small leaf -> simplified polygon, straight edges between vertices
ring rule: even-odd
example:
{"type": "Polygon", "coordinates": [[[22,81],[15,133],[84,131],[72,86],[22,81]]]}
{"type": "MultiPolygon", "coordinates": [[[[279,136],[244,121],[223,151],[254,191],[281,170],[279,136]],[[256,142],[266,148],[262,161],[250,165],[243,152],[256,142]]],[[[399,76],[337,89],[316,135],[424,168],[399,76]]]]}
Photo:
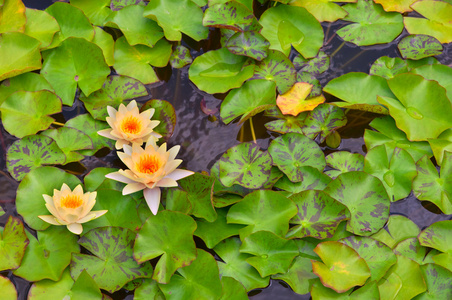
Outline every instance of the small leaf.
{"type": "Polygon", "coordinates": [[[356,153],[351,153],[347,151],[337,151],[339,152],[334,152],[326,156],[326,162],[328,166],[337,170],[330,170],[323,172],[332,178],[336,178],[340,174],[352,171],[362,171],[364,167],[364,158],[362,154],[356,153]]]}
{"type": "Polygon", "coordinates": [[[331,178],[317,169],[309,166],[306,166],[302,168],[301,167],[300,172],[303,178],[302,182],[293,182],[286,176],[284,176],[275,183],[275,187],[294,194],[307,190],[313,190],[311,189],[319,190],[323,190],[332,180],[331,178]]]}
{"type": "Polygon", "coordinates": [[[203,18],[203,25],[207,27],[213,27],[230,29],[241,32],[252,31],[259,31],[262,27],[254,16],[252,11],[244,5],[235,1],[227,1],[227,2],[215,4],[209,2],[209,7],[205,10],[203,18]]]}
{"type": "Polygon", "coordinates": [[[419,234],[418,238],[421,245],[432,248],[436,249],[442,252],[452,253],[452,244],[451,240],[452,236],[450,233],[452,228],[452,220],[445,220],[443,221],[439,221],[434,223],[425,229],[419,234]]]}
{"type": "Polygon", "coordinates": [[[377,240],[387,245],[392,248],[395,248],[398,243],[402,241],[410,238],[417,237],[420,232],[419,227],[412,221],[406,217],[399,215],[394,214],[389,217],[386,227],[381,229],[381,230],[371,236],[372,238],[377,240]]]}
{"type": "Polygon", "coordinates": [[[385,11],[396,11],[402,13],[407,12],[411,12],[413,8],[409,7],[414,3],[418,0],[400,0],[396,1],[388,0],[374,0],[374,2],[382,5],[385,11]]]}
{"type": "Polygon", "coordinates": [[[270,44],[259,32],[255,31],[247,31],[243,32],[238,32],[231,36],[228,40],[225,45],[229,51],[235,54],[240,55],[246,56],[254,59],[260,61],[267,57],[268,48],[270,44]]]}
{"type": "Polygon", "coordinates": [[[177,45],[171,55],[170,59],[170,63],[173,68],[178,68],[176,69],[182,68],[187,65],[191,64],[193,60],[191,55],[189,49],[184,46],[180,45],[177,45]]]}
{"type": "Polygon", "coordinates": [[[346,125],[347,119],[342,109],[338,108],[335,106],[328,104],[320,104],[311,111],[308,114],[305,120],[302,129],[303,133],[308,137],[313,139],[319,134],[319,143],[321,143],[332,133],[337,129],[346,125]]]}
{"type": "Polygon", "coordinates": [[[329,69],[330,61],[330,57],[324,53],[326,52],[320,51],[316,57],[310,59],[306,59],[301,56],[302,55],[298,55],[293,59],[293,63],[298,72],[306,72],[316,76],[323,73],[329,69]]]}
{"type": "Polygon", "coordinates": [[[23,223],[17,218],[9,216],[4,228],[0,227],[0,270],[2,271],[10,269],[17,269],[20,265],[26,249],[29,243],[29,241],[25,233],[23,223]]]}
{"type": "Polygon", "coordinates": [[[305,98],[311,93],[312,85],[308,83],[302,82],[297,82],[285,93],[281,95],[278,95],[276,102],[278,107],[284,115],[290,114],[296,116],[300,113],[304,111],[311,111],[326,100],[323,96],[316,97],[309,99],[305,98]]]}
{"type": "Polygon", "coordinates": [[[398,48],[404,59],[412,59],[416,60],[431,56],[440,55],[443,49],[441,44],[438,40],[433,37],[426,35],[410,35],[403,38],[398,44],[398,48]]]}
{"type": "Polygon", "coordinates": [[[296,256],[292,264],[287,272],[283,274],[276,274],[272,275],[272,279],[282,280],[286,282],[292,289],[292,290],[298,294],[306,294],[310,292],[311,284],[312,286],[313,279],[318,278],[312,271],[312,267],[311,260],[308,258],[300,256],[296,256]]]}
{"type": "Polygon", "coordinates": [[[408,67],[406,61],[398,57],[393,58],[386,56],[382,56],[375,61],[372,65],[369,72],[370,75],[377,75],[387,79],[393,78],[396,75],[403,73],[408,72],[408,67]]]}
{"type": "MultiPolygon", "coordinates": [[[[305,8],[320,22],[333,22],[337,20],[346,17],[347,13],[342,7],[332,2],[340,2],[335,0],[320,1],[312,0],[293,0],[295,1],[290,1],[290,5],[296,6],[300,6],[305,8]]],[[[358,0],[347,0],[342,2],[355,2],[358,0]]]]}
{"type": "Polygon", "coordinates": [[[152,118],[160,121],[159,125],[153,129],[154,131],[161,134],[163,139],[168,140],[172,135],[174,131],[176,124],[176,113],[174,107],[169,102],[164,100],[153,99],[148,101],[142,106],[141,110],[142,112],[150,108],[156,109],[152,118]]]}

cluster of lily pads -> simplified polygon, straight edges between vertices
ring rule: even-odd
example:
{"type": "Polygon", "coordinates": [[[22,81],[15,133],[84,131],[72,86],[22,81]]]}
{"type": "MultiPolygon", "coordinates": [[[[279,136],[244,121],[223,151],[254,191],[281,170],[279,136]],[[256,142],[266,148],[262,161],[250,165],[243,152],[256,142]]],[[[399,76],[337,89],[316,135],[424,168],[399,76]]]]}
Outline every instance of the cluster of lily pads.
{"type": "MultiPolygon", "coordinates": [[[[436,222],[422,230],[407,217],[389,214],[390,204],[414,194],[417,199],[432,203],[443,215],[452,214],[452,68],[433,58],[443,52],[443,44],[452,43],[452,1],[428,0],[411,1],[349,0],[341,6],[333,1],[288,0],[275,1],[259,0],[73,0],[69,3],[57,2],[43,11],[26,8],[21,0],[0,0],[0,109],[3,128],[17,139],[8,147],[6,168],[18,183],[16,209],[22,219],[10,216],[0,232],[0,270],[34,283],[28,293],[28,299],[99,299],[122,289],[133,291],[135,299],[248,299],[247,292],[268,286],[270,279],[285,281],[296,294],[311,293],[312,299],[452,299],[452,219],[436,222]],[[240,143],[224,153],[208,172],[197,173],[176,169],[178,146],[166,151],[166,142],[157,147],[157,138],[169,143],[176,124],[176,113],[169,101],[150,99],[146,85],[160,81],[155,69],[168,66],[188,69],[189,78],[201,92],[223,96],[219,115],[224,123],[250,121],[260,113],[273,119],[264,126],[275,135],[264,150],[255,142],[240,143]],[[369,73],[352,72],[333,79],[322,87],[320,81],[330,66],[330,57],[324,52],[326,24],[340,20],[347,21],[336,33],[344,42],[365,46],[397,42],[401,57],[381,57],[372,64],[369,73]],[[364,134],[367,155],[336,150],[326,156],[323,150],[337,148],[342,141],[338,130],[346,125],[350,109],[377,114],[364,134]],[[106,149],[124,149],[117,154],[127,168],[98,167],[74,176],[71,166],[106,149]],[[219,45],[205,48],[193,61],[190,52],[196,43],[220,35],[219,45]],[[63,106],[83,107],[88,111],[66,120],[61,113],[63,106]]],[[[17,299],[17,292],[9,278],[0,276],[2,299],[17,299]]]]}

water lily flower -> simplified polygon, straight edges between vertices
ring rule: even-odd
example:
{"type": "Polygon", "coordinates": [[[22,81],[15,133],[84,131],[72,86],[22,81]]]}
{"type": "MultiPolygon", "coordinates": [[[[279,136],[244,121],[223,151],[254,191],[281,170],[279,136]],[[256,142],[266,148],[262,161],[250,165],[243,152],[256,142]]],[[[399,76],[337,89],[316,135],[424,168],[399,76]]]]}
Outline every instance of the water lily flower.
{"type": "Polygon", "coordinates": [[[46,203],[45,205],[52,215],[40,215],[39,218],[48,223],[55,225],[66,225],[69,231],[75,234],[82,234],[83,228],[81,224],[97,218],[105,214],[108,210],[91,211],[96,201],[97,192],[88,192],[84,193],[81,185],[80,184],[72,191],[69,186],[63,183],[61,190],[54,189],[53,197],[45,194],[42,195],[46,203]]]}
{"type": "Polygon", "coordinates": [[[106,175],[106,177],[120,182],[127,183],[122,192],[125,195],[143,190],[144,197],[152,213],[157,215],[161,194],[160,187],[173,187],[178,186],[176,181],[193,174],[194,172],[180,169],[176,169],[180,164],[183,161],[175,158],[181,146],[173,146],[168,152],[166,142],[159,147],[151,136],[148,140],[144,149],[139,145],[134,143],[132,146],[124,145],[123,152],[117,152],[119,157],[129,169],[111,173],[106,175]]]}
{"type": "Polygon", "coordinates": [[[106,120],[111,127],[111,129],[106,129],[98,131],[98,134],[108,138],[116,140],[116,144],[115,145],[116,149],[122,149],[124,145],[131,143],[136,143],[140,145],[150,137],[158,138],[163,137],[152,130],[161,122],[159,121],[152,121],[150,120],[156,110],[152,108],[140,113],[135,100],[132,100],[126,107],[124,104],[120,104],[118,111],[111,106],[107,106],[107,110],[109,115],[106,120]]]}

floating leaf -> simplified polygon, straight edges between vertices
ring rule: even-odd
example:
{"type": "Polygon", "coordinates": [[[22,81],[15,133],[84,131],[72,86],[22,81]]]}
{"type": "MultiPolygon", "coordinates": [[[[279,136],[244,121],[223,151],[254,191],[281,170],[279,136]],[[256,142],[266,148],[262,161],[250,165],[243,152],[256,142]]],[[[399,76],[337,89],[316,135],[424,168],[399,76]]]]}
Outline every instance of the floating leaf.
{"type": "Polygon", "coordinates": [[[323,96],[316,97],[309,99],[305,98],[311,93],[312,85],[308,83],[302,82],[296,82],[287,92],[283,94],[278,96],[276,100],[276,104],[283,114],[290,114],[296,116],[300,113],[304,111],[311,111],[326,100],[323,96]]]}
{"type": "Polygon", "coordinates": [[[9,32],[15,32],[13,31],[23,32],[27,19],[25,15],[25,6],[21,0],[3,0],[0,9],[0,33],[9,32]]]}
{"type": "Polygon", "coordinates": [[[312,89],[310,95],[309,93],[308,98],[316,97],[321,95],[322,93],[322,87],[320,84],[319,80],[313,75],[310,73],[301,71],[297,73],[297,82],[304,82],[308,83],[312,85],[312,89]]]}
{"type": "Polygon", "coordinates": [[[108,66],[113,66],[114,62],[114,47],[115,41],[114,41],[112,36],[99,27],[95,27],[95,36],[92,42],[101,48],[102,51],[106,62],[108,66]]]}
{"type": "Polygon", "coordinates": [[[245,5],[235,1],[226,1],[228,2],[214,4],[209,2],[209,7],[205,10],[203,20],[203,25],[209,27],[214,27],[230,29],[241,32],[248,31],[259,31],[262,27],[256,19],[253,14],[252,9],[247,8],[245,5]]]}
{"type": "Polygon", "coordinates": [[[370,0],[360,0],[355,4],[347,4],[341,7],[349,14],[342,20],[354,22],[354,24],[348,25],[340,29],[336,32],[340,37],[346,41],[351,42],[359,46],[364,46],[377,44],[388,43],[395,39],[403,30],[403,19],[401,14],[392,12],[385,12],[381,6],[370,0]]]}
{"type": "Polygon", "coordinates": [[[364,284],[371,274],[369,268],[364,259],[359,256],[355,250],[348,246],[339,242],[331,241],[319,243],[314,250],[324,262],[312,261],[313,274],[314,273],[319,276],[324,286],[331,288],[340,293],[344,292],[355,286],[364,284]]]}
{"type": "Polygon", "coordinates": [[[151,215],[143,225],[136,238],[134,246],[134,258],[140,264],[151,259],[161,256],[155,268],[153,279],[160,283],[168,283],[176,269],[189,265],[196,257],[196,251],[195,244],[193,240],[193,233],[196,228],[196,222],[190,217],[178,212],[173,212],[164,210],[155,215],[151,215]]]}
{"type": "Polygon", "coordinates": [[[142,106],[141,111],[146,110],[150,108],[154,108],[155,110],[153,118],[160,121],[159,125],[153,129],[157,132],[163,136],[162,139],[168,140],[172,135],[174,131],[176,124],[176,113],[174,108],[169,102],[164,100],[153,99],[148,101],[142,106]]]}
{"type": "Polygon", "coordinates": [[[395,1],[391,0],[374,0],[374,2],[382,5],[385,11],[396,11],[402,13],[406,12],[410,12],[412,11],[411,4],[412,4],[418,0],[399,0],[395,1]]]}
{"type": "Polygon", "coordinates": [[[192,63],[193,60],[190,53],[189,49],[184,46],[180,45],[177,45],[171,55],[170,59],[170,63],[173,68],[181,68],[187,65],[192,63]]]}
{"type": "Polygon", "coordinates": [[[388,220],[386,227],[387,228],[383,228],[375,234],[371,235],[371,237],[387,245],[392,248],[395,248],[398,243],[402,241],[410,238],[417,237],[420,231],[418,226],[412,221],[406,217],[399,215],[391,215],[388,220]]]}
{"type": "Polygon", "coordinates": [[[393,78],[395,75],[408,72],[408,67],[406,61],[398,57],[393,58],[386,56],[382,56],[375,61],[372,65],[369,72],[370,75],[377,75],[387,79],[393,78]]]}
{"type": "Polygon", "coordinates": [[[423,299],[432,299],[430,300],[439,299],[447,299],[452,298],[452,272],[442,267],[435,264],[426,264],[420,266],[420,268],[427,286],[427,291],[424,293],[419,295],[414,299],[418,300],[423,299]]]}
{"type": "Polygon", "coordinates": [[[220,171],[220,179],[221,183],[228,187],[232,186],[234,184],[238,184],[244,187],[252,189],[258,189],[269,179],[271,171],[272,161],[270,154],[266,151],[261,151],[256,144],[248,143],[242,143],[231,148],[221,157],[219,165],[220,171]]]}
{"type": "Polygon", "coordinates": [[[160,299],[165,299],[163,294],[159,287],[157,282],[154,280],[149,278],[145,278],[142,282],[142,284],[137,287],[134,292],[134,299],[137,300],[160,299]]]}
{"type": "Polygon", "coordinates": [[[302,135],[297,133],[288,133],[273,140],[270,144],[268,150],[273,160],[274,164],[278,166],[289,178],[293,182],[299,182],[303,180],[303,173],[305,166],[310,166],[322,171],[326,164],[324,155],[317,143],[302,135]]]}
{"type": "Polygon", "coordinates": [[[412,70],[413,73],[418,74],[425,78],[425,79],[437,81],[440,85],[446,89],[446,93],[450,101],[452,101],[452,68],[446,65],[436,64],[428,64],[417,67],[412,70]]]}
{"type": "Polygon", "coordinates": [[[442,43],[448,43],[452,42],[452,26],[450,22],[450,17],[452,14],[452,4],[443,1],[423,0],[412,4],[411,8],[426,18],[404,17],[404,23],[406,28],[410,34],[423,34],[432,36],[439,40],[442,43]]]}
{"type": "Polygon", "coordinates": [[[249,299],[246,292],[245,287],[239,282],[235,279],[231,277],[226,276],[222,276],[221,278],[221,282],[223,287],[223,296],[219,299],[222,300],[234,299],[237,300],[245,300],[249,299]]]}
{"type": "MultiPolygon", "coordinates": [[[[68,38],[57,48],[51,50],[45,57],[41,73],[49,82],[55,90],[56,94],[62,99],[63,104],[72,106],[74,99],[77,86],[82,90],[86,96],[101,88],[106,78],[110,73],[110,69],[106,63],[101,49],[96,45],[82,38],[68,38]]],[[[59,2],[54,4],[63,4],[59,2]]]]}
{"type": "Polygon", "coordinates": [[[84,269],[94,280],[99,287],[112,293],[118,290],[128,282],[134,279],[144,277],[151,277],[153,269],[149,262],[139,265],[132,257],[133,251],[132,249],[136,234],[128,229],[117,227],[102,227],[91,230],[79,239],[79,243],[94,255],[79,254],[73,253],[70,271],[72,277],[77,278],[84,269]]]}
{"type": "Polygon", "coordinates": [[[441,165],[443,161],[444,155],[446,151],[451,152],[452,152],[452,128],[448,129],[439,135],[437,139],[428,139],[428,141],[431,147],[435,157],[435,159],[438,165],[441,165]]]}
{"type": "Polygon", "coordinates": [[[233,88],[240,87],[244,81],[252,77],[254,72],[254,65],[243,66],[247,59],[245,57],[233,54],[225,48],[220,49],[207,52],[196,58],[190,67],[189,72],[189,78],[199,89],[212,94],[215,93],[223,93],[233,88]]]}
{"type": "Polygon", "coordinates": [[[289,228],[289,221],[297,212],[297,207],[293,202],[277,192],[268,190],[259,190],[251,193],[244,197],[242,201],[233,205],[230,209],[227,216],[227,223],[246,224],[248,226],[240,230],[240,236],[242,240],[251,233],[263,230],[272,232],[281,237],[285,237],[286,234],[289,228]]]}
{"type": "Polygon", "coordinates": [[[342,204],[329,196],[329,195],[322,191],[316,190],[308,190],[293,195],[289,197],[298,207],[298,214],[289,222],[296,225],[291,227],[286,237],[291,238],[303,238],[309,236],[318,239],[331,238],[336,230],[337,226],[344,220],[349,219],[350,214],[347,208],[342,204]]]}
{"type": "Polygon", "coordinates": [[[313,110],[309,112],[305,120],[302,129],[303,133],[308,137],[313,139],[319,134],[319,142],[322,143],[326,138],[329,135],[334,131],[339,128],[346,125],[347,119],[342,109],[338,108],[335,106],[328,104],[320,104],[313,110]]]}
{"type": "Polygon", "coordinates": [[[84,13],[89,19],[92,24],[98,26],[103,26],[106,18],[111,14],[110,3],[115,1],[107,0],[94,1],[86,0],[71,0],[70,4],[78,8],[84,12],[84,13]]]}
{"type": "Polygon", "coordinates": [[[443,49],[441,44],[438,40],[433,37],[426,35],[420,35],[410,35],[403,38],[398,44],[398,48],[404,59],[412,59],[416,60],[431,56],[440,55],[443,49]]]}
{"type": "Polygon", "coordinates": [[[452,236],[451,234],[452,224],[452,220],[446,220],[444,221],[439,221],[434,223],[425,229],[419,234],[418,238],[421,245],[432,248],[436,249],[442,252],[452,253],[452,244],[451,240],[452,236]]]}
{"type": "Polygon", "coordinates": [[[222,119],[225,124],[229,123],[237,117],[243,115],[240,121],[242,123],[249,118],[267,109],[267,108],[275,105],[276,91],[276,86],[274,82],[262,79],[257,80],[250,80],[246,82],[239,88],[230,91],[222,103],[220,113],[222,119]]]}
{"type": "Polygon", "coordinates": [[[55,281],[59,280],[64,270],[69,264],[71,260],[71,256],[72,252],[77,253],[81,250],[77,242],[77,236],[67,230],[66,226],[51,226],[44,231],[37,231],[37,238],[26,230],[26,233],[30,243],[27,248],[20,267],[14,271],[14,275],[19,276],[29,281],[38,281],[44,279],[50,279],[55,281]]]}
{"type": "Polygon", "coordinates": [[[40,41],[41,43],[40,48],[45,48],[50,45],[55,34],[57,32],[60,30],[58,23],[51,15],[44,11],[26,8],[25,13],[27,20],[24,33],[40,41]]]}
{"type": "Polygon", "coordinates": [[[308,258],[300,256],[296,256],[292,264],[287,272],[283,274],[278,274],[272,275],[272,279],[276,279],[285,281],[291,287],[293,291],[299,294],[305,294],[310,292],[310,288],[314,279],[319,277],[312,272],[312,267],[311,260],[308,258]]]}
{"type": "Polygon", "coordinates": [[[293,132],[302,134],[302,132],[301,128],[308,113],[309,112],[301,112],[301,113],[296,116],[296,117],[289,115],[285,115],[284,118],[272,121],[265,123],[265,126],[268,130],[277,132],[282,133],[288,133],[293,132]]]}
{"type": "Polygon", "coordinates": [[[229,276],[235,279],[243,285],[247,291],[257,288],[265,288],[269,283],[269,277],[262,278],[256,270],[245,260],[251,256],[251,255],[239,252],[241,244],[240,240],[237,238],[229,238],[224,240],[214,248],[215,253],[223,260],[217,262],[221,277],[229,276]]]}
{"type": "Polygon", "coordinates": [[[332,178],[336,178],[340,174],[352,171],[362,171],[364,167],[364,158],[361,154],[357,153],[351,153],[347,151],[340,151],[329,154],[326,158],[327,165],[336,170],[330,170],[323,172],[332,178]]]}
{"type": "Polygon", "coordinates": [[[156,1],[149,2],[144,11],[144,16],[153,20],[157,21],[158,25],[163,28],[166,39],[170,41],[180,41],[183,33],[197,41],[207,38],[208,34],[208,28],[202,25],[203,10],[190,0],[158,0],[156,1]]]}
{"type": "Polygon", "coordinates": [[[328,70],[330,64],[330,60],[329,56],[322,51],[315,57],[310,59],[306,59],[301,56],[302,55],[298,55],[293,59],[293,63],[298,72],[306,72],[316,76],[328,70]]]}
{"type": "Polygon", "coordinates": [[[300,169],[303,180],[300,182],[293,183],[287,176],[284,176],[279,180],[275,183],[275,188],[276,187],[294,194],[307,190],[311,190],[314,189],[319,190],[323,190],[328,184],[332,179],[317,169],[309,166],[306,166],[300,169]]]}
{"type": "Polygon", "coordinates": [[[263,13],[259,21],[263,27],[261,33],[270,43],[270,49],[277,50],[283,52],[287,57],[290,53],[291,45],[305,58],[315,57],[323,43],[324,34],[319,22],[305,8],[285,5],[280,5],[268,9],[263,13]]]}
{"type": "Polygon", "coordinates": [[[359,171],[354,171],[341,174],[326,187],[324,191],[343,204],[350,210],[351,218],[347,224],[347,230],[357,235],[368,236],[382,228],[386,222],[389,216],[389,207],[390,201],[384,186],[380,180],[366,173],[359,171]]]}
{"type": "MultiPolygon", "coordinates": [[[[288,3],[293,6],[300,6],[305,8],[320,22],[333,22],[339,19],[343,19],[347,15],[347,11],[346,11],[340,6],[332,2],[340,2],[337,0],[318,1],[314,0],[296,0],[288,3]]],[[[347,0],[345,1],[339,1],[342,2],[357,2],[357,0],[347,0]]]]}
{"type": "Polygon", "coordinates": [[[0,80],[12,77],[41,68],[41,55],[39,49],[40,42],[36,39],[22,33],[16,32],[9,32],[0,34],[0,80]]]}
{"type": "Polygon", "coordinates": [[[142,0],[111,0],[110,6],[111,10],[116,11],[120,10],[125,7],[129,5],[133,5],[137,4],[141,5],[145,5],[144,1],[142,0]]]}
{"type": "Polygon", "coordinates": [[[231,36],[228,40],[225,45],[229,51],[235,54],[240,55],[246,56],[254,59],[260,61],[267,57],[267,53],[270,43],[259,33],[255,31],[247,31],[243,32],[238,32],[231,36]]]}
{"type": "Polygon", "coordinates": [[[27,91],[32,92],[42,90],[46,90],[53,91],[53,89],[49,83],[40,74],[29,72],[8,79],[3,81],[0,86],[0,105],[13,93],[17,91],[27,91]]]}
{"type": "Polygon", "coordinates": [[[8,278],[1,276],[0,277],[0,289],[2,292],[2,296],[4,300],[16,300],[18,296],[18,294],[14,285],[8,278]]]}
{"type": "Polygon", "coordinates": [[[7,149],[7,168],[12,177],[18,181],[22,180],[24,176],[32,170],[47,164],[66,164],[66,156],[62,150],[58,146],[54,139],[45,136],[35,135],[27,136],[22,139],[16,141],[7,149]]]}
{"type": "Polygon", "coordinates": [[[409,238],[402,241],[398,243],[396,247],[394,248],[394,252],[395,254],[402,255],[418,263],[419,264],[423,264],[428,250],[427,248],[421,245],[416,237],[412,237],[414,238],[409,238]]]}
{"type": "Polygon", "coordinates": [[[12,94],[4,101],[0,107],[0,111],[2,112],[2,121],[5,128],[9,133],[18,137],[21,138],[25,136],[37,133],[38,131],[47,129],[52,123],[54,119],[48,115],[57,113],[61,111],[62,107],[60,99],[52,92],[44,90],[33,92],[19,91],[12,94]]]}
{"type": "Polygon", "coordinates": [[[28,239],[25,233],[23,223],[17,218],[10,216],[9,217],[4,227],[5,228],[0,227],[0,270],[16,269],[20,266],[25,250],[29,243],[28,239]]]}
{"type": "Polygon", "coordinates": [[[84,104],[86,108],[95,119],[104,120],[108,115],[107,110],[107,106],[118,107],[124,100],[133,99],[143,96],[146,96],[148,93],[145,87],[142,83],[135,79],[124,76],[112,75],[108,76],[101,89],[96,91],[89,96],[81,95],[80,99],[84,104]]]}

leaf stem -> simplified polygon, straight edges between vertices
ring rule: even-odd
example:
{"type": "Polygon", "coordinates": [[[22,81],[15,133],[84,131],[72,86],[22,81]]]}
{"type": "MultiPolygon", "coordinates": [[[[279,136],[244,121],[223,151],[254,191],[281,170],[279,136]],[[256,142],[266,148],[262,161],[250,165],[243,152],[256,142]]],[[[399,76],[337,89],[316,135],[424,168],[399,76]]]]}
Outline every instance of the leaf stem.
{"type": "Polygon", "coordinates": [[[52,121],[52,124],[60,126],[64,126],[66,124],[54,121],[53,123],[52,121]]]}
{"type": "Polygon", "coordinates": [[[339,47],[330,55],[330,59],[345,45],[345,41],[343,41],[339,47]]]}
{"type": "Polygon", "coordinates": [[[253,139],[254,143],[257,144],[255,133],[253,124],[252,119],[252,118],[251,116],[249,120],[251,131],[251,132],[253,139]]]}
{"type": "Polygon", "coordinates": [[[240,129],[240,132],[239,141],[242,142],[244,141],[244,125],[243,123],[240,129]]]}
{"type": "Polygon", "coordinates": [[[367,51],[364,50],[362,51],[361,51],[354,56],[344,64],[343,65],[338,68],[341,69],[343,68],[357,58],[362,54],[367,51]]]}

